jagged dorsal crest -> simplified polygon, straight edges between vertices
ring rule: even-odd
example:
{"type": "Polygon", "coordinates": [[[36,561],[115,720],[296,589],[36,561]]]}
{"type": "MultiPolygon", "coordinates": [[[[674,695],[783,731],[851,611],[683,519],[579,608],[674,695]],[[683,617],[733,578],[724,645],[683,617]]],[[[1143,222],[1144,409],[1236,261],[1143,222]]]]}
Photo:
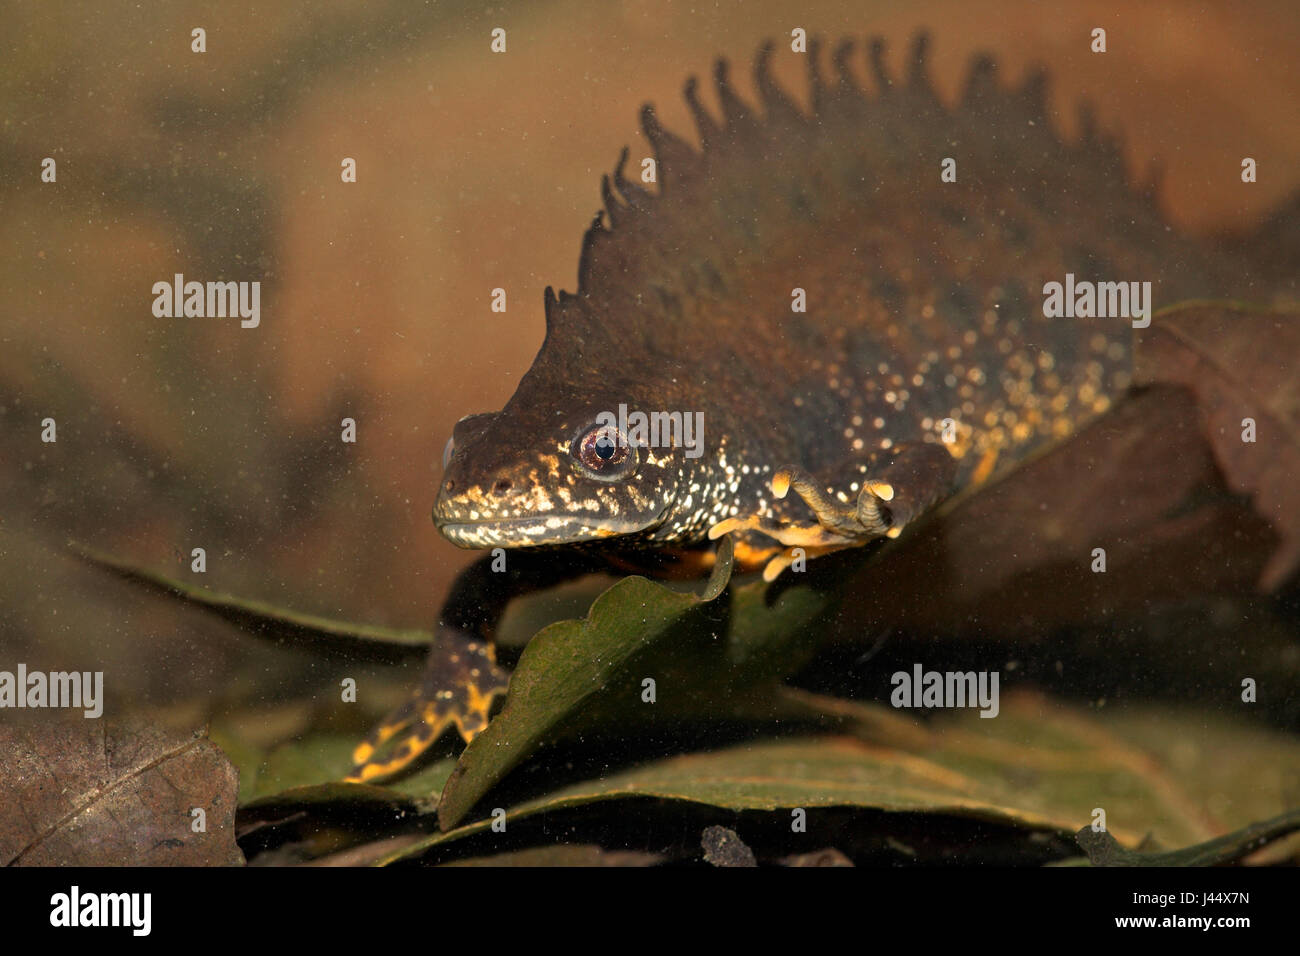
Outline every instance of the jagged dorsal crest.
{"type": "Polygon", "coordinates": [[[1045,208],[1071,203],[1072,187],[1088,188],[1104,202],[1112,199],[1146,218],[1159,219],[1154,184],[1134,184],[1126,174],[1117,139],[1099,132],[1089,110],[1082,110],[1080,139],[1067,145],[1049,122],[1046,72],[1032,69],[1017,88],[1002,87],[992,57],[975,56],[954,106],[943,105],[927,69],[929,37],[924,32],[915,37],[901,77],[886,68],[884,40],[875,37],[866,44],[866,74],[875,89],[863,89],[851,66],[861,47],[850,39],[839,42],[827,60],[820,39],[811,39],[806,55],[811,112],[801,110],[774,79],[771,66],[775,45],[763,44],[754,63],[757,104],[749,104],[732,86],[728,61],[719,58],[712,73],[717,112],[705,106],[697,78],[688,78],[683,95],[696,127],[695,144],[664,128],[651,104],[642,108],[641,125],[655,157],[657,188],[653,192],[625,175],[629,152],[625,147],[613,172],[601,180],[602,209],[583,238],[577,293],[546,296],[547,342],[539,361],[571,338],[598,341],[609,322],[618,323],[633,341],[638,328],[662,335],[699,317],[682,310],[683,301],[696,293],[726,295],[735,275],[716,259],[748,253],[750,263],[762,263],[763,244],[770,241],[783,216],[805,214],[813,217],[857,203],[869,219],[872,180],[877,191],[891,188],[891,180],[927,174],[942,155],[959,154],[969,181],[989,183],[1023,169],[1052,169],[1056,181],[1049,188],[1041,175],[1022,175],[1014,187],[1045,208]]]}

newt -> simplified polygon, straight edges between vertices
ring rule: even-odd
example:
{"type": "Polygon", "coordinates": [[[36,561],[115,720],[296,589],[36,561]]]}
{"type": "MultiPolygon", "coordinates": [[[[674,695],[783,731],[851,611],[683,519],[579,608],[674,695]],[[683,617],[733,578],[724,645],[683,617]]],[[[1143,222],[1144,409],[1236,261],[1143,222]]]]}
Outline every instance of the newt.
{"type": "MultiPolygon", "coordinates": [[[[985,480],[1106,411],[1129,386],[1135,332],[1132,315],[1113,315],[1120,286],[1164,304],[1198,296],[1296,299],[1295,200],[1251,236],[1206,238],[1181,233],[1160,212],[1157,178],[1132,182],[1115,138],[1100,131],[1084,108],[1078,141],[1066,142],[1052,126],[1041,69],[1012,89],[1001,86],[991,57],[974,58],[957,104],[941,103],[927,72],[927,36],[915,39],[903,76],[890,75],[880,38],[866,44],[867,93],[850,68],[860,48],[846,40],[826,59],[815,42],[806,54],[812,109],[800,109],[772,77],[770,43],[756,57],[757,107],[735,93],[725,59],[715,65],[718,114],[705,107],[694,77],[684,87],[699,139],[694,145],[665,129],[649,104],[640,116],[658,170],[655,192],[624,175],[628,150],[601,183],[603,208],[583,237],[576,293],[545,291],[545,342],[502,411],[462,418],[448,444],[433,516],[440,534],[464,549],[508,549],[507,571],[493,574],[491,554],[465,571],[443,607],[422,685],[356,749],[351,780],[370,780],[405,768],[453,724],[467,741],[483,728],[508,679],[490,643],[497,620],[513,595],[611,564],[666,574],[704,569],[714,540],[731,533],[740,565],[774,579],[796,560],[896,536],[947,496],[985,480]],[[621,406],[659,417],[701,416],[700,448],[625,434],[611,417],[621,406]],[[1062,318],[1044,305],[1050,282],[1108,291],[1062,318]]],[[[1150,302],[1128,304],[1149,316],[1150,302]]]]}

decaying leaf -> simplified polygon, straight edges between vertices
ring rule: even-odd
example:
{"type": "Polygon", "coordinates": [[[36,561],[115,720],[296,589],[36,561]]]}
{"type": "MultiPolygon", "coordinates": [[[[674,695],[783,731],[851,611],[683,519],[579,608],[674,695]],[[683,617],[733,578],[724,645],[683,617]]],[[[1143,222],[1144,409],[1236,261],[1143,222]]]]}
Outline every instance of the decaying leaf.
{"type": "Polygon", "coordinates": [[[1146,852],[1126,849],[1107,831],[1084,827],[1076,835],[1076,840],[1087,854],[1092,864],[1099,866],[1144,866],[1167,867],[1221,865],[1238,861],[1271,841],[1300,830],[1300,809],[1241,829],[1204,843],[1169,852],[1146,852]]]}
{"type": "Polygon", "coordinates": [[[1135,368],[1137,381],[1185,384],[1196,396],[1206,436],[1231,489],[1251,495],[1255,509],[1282,537],[1279,545],[1260,575],[1259,586],[1268,590],[1281,584],[1300,567],[1300,437],[1300,313],[1274,311],[1228,303],[1191,303],[1158,314],[1140,341],[1135,368]]]}
{"type": "Polygon", "coordinates": [[[235,842],[234,816],[238,774],[217,747],[201,734],[185,734],[139,723],[71,718],[0,723],[0,805],[13,810],[0,817],[0,861],[7,865],[161,866],[166,865],[242,865],[243,857],[235,842]]]}
{"type": "Polygon", "coordinates": [[[1035,638],[1054,627],[1108,618],[1119,612],[1146,613],[1152,604],[1200,595],[1250,593],[1276,544],[1276,536],[1250,506],[1227,493],[1201,428],[1194,396],[1180,387],[1159,386],[1132,395],[1069,440],[1025,462],[1001,478],[942,507],[933,520],[880,553],[853,585],[856,600],[846,605],[846,629],[851,633],[886,622],[923,633],[980,633],[1011,642],[1035,638]],[[1092,573],[1095,548],[1105,549],[1107,574],[1092,573]]]}

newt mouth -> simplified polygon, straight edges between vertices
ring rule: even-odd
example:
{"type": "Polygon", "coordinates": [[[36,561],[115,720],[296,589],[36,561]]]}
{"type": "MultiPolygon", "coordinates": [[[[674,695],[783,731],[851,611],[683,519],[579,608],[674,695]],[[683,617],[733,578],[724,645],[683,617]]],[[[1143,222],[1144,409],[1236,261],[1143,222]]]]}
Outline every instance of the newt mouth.
{"type": "Polygon", "coordinates": [[[462,548],[475,549],[498,546],[516,548],[567,544],[599,540],[612,537],[629,535],[656,527],[657,521],[644,522],[602,519],[595,522],[588,516],[555,515],[540,515],[505,519],[489,519],[460,522],[443,522],[434,517],[439,532],[452,543],[462,548]]]}

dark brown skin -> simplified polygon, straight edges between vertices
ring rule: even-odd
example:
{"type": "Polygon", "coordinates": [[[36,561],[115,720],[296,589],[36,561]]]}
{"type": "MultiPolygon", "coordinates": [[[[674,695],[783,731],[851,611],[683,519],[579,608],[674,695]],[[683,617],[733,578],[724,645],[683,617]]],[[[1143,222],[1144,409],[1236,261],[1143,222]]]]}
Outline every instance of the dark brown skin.
{"type": "Polygon", "coordinates": [[[485,726],[492,699],[506,684],[488,643],[498,615],[513,594],[591,570],[607,554],[697,552],[722,533],[734,533],[742,562],[776,577],[800,554],[809,557],[901,533],[908,523],[958,488],[978,483],[1106,410],[1128,388],[1134,332],[1129,318],[1044,318],[1045,282],[1151,282],[1154,309],[1191,297],[1241,297],[1263,302],[1296,297],[1293,206],[1254,240],[1214,242],[1178,235],[1162,217],[1151,188],[1128,183],[1118,148],[1086,122],[1080,143],[1064,145],[1046,116],[1042,75],[1011,91],[998,89],[991,60],[976,60],[958,106],[940,104],[925,73],[925,37],[919,37],[903,80],[885,75],[879,40],[869,48],[875,95],[860,91],[846,69],[853,46],[839,46],[826,79],[820,49],[808,51],[814,113],[802,114],[771,80],[764,49],[757,70],[763,117],[734,95],[721,62],[716,73],[721,118],[701,107],[693,80],[685,92],[699,126],[700,151],[662,129],[648,106],[642,122],[655,151],[659,190],[654,196],[617,173],[602,184],[606,208],[584,238],[577,294],[547,292],[545,344],[504,410],[459,423],[433,515],[442,533],[461,547],[511,549],[508,576],[490,573],[490,557],[471,568],[444,610],[424,685],[358,749],[353,779],[371,779],[408,765],[451,722],[468,738],[485,726]],[[622,404],[631,410],[703,413],[702,455],[690,458],[683,447],[642,447],[596,419],[622,404]],[[376,748],[410,725],[415,729],[381,762],[376,748]],[[944,159],[956,160],[956,182],[940,180],[944,159]],[[803,290],[806,310],[791,310],[795,289],[803,290]],[[567,546],[564,559],[535,549],[567,546]]]}

